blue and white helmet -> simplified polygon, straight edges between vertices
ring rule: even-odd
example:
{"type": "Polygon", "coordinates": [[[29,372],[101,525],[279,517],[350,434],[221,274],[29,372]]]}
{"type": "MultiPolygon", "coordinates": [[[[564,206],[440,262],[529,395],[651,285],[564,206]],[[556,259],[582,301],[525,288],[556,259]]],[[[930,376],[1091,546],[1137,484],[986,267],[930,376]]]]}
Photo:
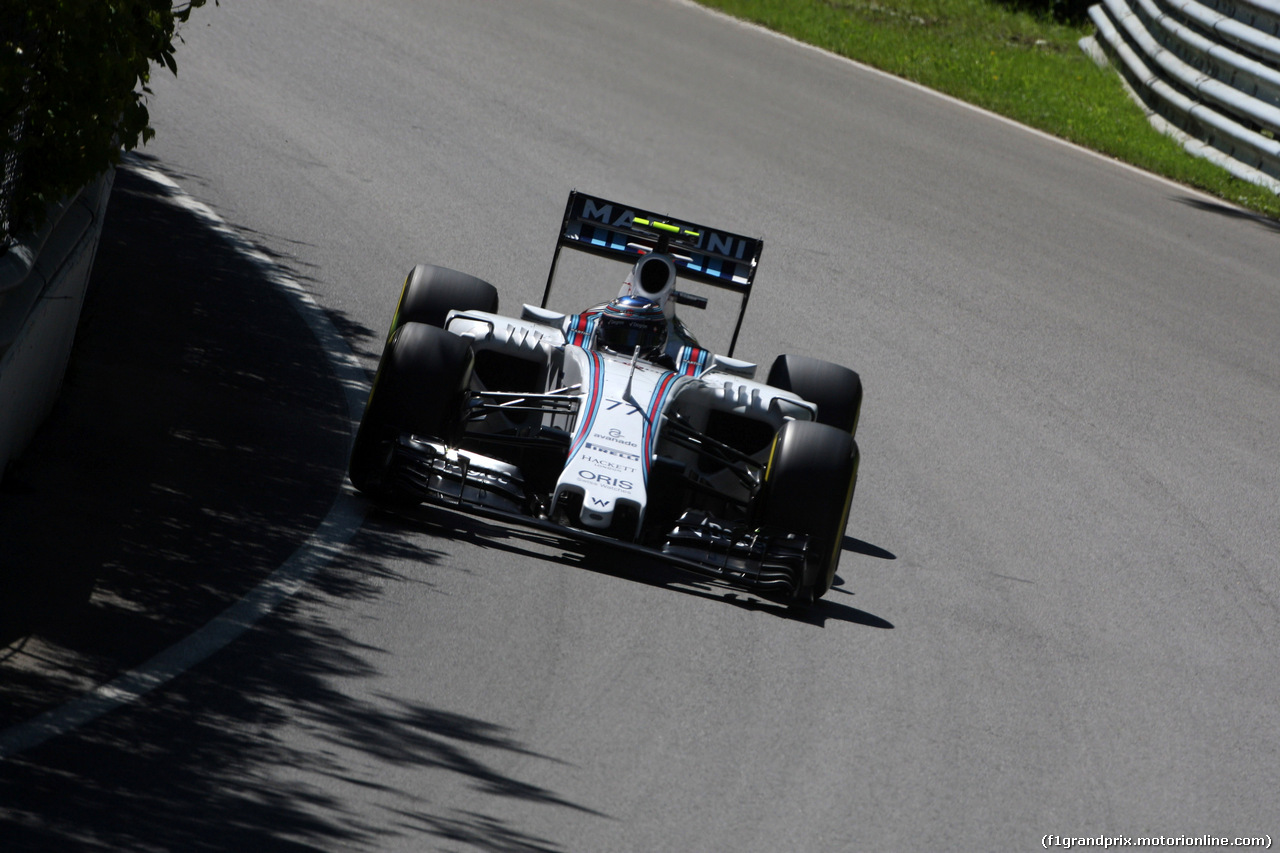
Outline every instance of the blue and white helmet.
{"type": "Polygon", "coordinates": [[[598,348],[624,356],[631,356],[639,346],[641,358],[652,359],[659,358],[664,354],[667,340],[667,320],[662,308],[654,301],[644,297],[627,295],[619,297],[605,306],[598,317],[595,341],[598,348]]]}

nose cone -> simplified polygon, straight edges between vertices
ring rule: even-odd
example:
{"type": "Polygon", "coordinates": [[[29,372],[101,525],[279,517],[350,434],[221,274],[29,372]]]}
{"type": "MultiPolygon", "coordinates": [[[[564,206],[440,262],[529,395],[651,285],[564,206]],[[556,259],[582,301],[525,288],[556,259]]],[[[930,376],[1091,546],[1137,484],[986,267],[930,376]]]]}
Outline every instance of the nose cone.
{"type": "Polygon", "coordinates": [[[600,490],[588,487],[584,490],[580,521],[583,526],[598,529],[608,529],[612,523],[617,503],[616,496],[600,490]]]}

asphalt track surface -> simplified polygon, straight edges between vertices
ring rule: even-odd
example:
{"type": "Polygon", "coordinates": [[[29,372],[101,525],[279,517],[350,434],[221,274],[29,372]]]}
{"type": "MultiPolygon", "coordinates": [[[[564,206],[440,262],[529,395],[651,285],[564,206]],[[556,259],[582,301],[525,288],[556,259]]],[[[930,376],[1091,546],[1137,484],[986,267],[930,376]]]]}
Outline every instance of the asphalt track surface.
{"type": "MultiPolygon", "coordinates": [[[[788,350],[846,363],[861,371],[868,392],[858,436],[864,457],[837,586],[806,619],[607,551],[578,556],[548,538],[438,511],[373,513],[303,589],[229,645],[139,699],[0,763],[0,833],[7,849],[233,849],[654,850],[1033,849],[1047,836],[1275,836],[1280,770],[1280,612],[1280,302],[1275,225],[834,58],[676,2],[242,2],[199,11],[185,32],[178,79],[156,77],[148,160],[267,253],[316,300],[370,371],[403,274],[417,260],[461,268],[497,283],[506,309],[539,299],[565,194],[574,187],[765,238],[764,260],[737,355],[761,361],[788,350]]],[[[138,666],[212,619],[299,550],[339,497],[349,427],[344,384],[292,302],[230,246],[127,170],[115,187],[88,316],[62,406],[0,494],[9,573],[28,584],[4,618],[42,626],[12,642],[2,665],[6,727],[138,666]]],[[[566,307],[610,292],[612,281],[563,291],[566,307]]],[[[716,305],[693,326],[723,331],[716,305]]]]}

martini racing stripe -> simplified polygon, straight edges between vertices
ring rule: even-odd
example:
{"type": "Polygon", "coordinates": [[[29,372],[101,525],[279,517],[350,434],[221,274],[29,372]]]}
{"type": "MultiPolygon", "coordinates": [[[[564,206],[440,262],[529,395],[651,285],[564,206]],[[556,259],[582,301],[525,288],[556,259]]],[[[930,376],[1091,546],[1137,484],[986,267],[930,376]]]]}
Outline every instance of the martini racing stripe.
{"type": "Polygon", "coordinates": [[[588,312],[572,316],[567,324],[567,344],[586,348],[591,341],[598,319],[598,312],[588,312]]]}
{"type": "Polygon", "coordinates": [[[666,403],[667,398],[676,385],[679,378],[675,372],[667,372],[662,378],[655,389],[647,410],[648,414],[644,431],[642,459],[642,472],[646,489],[648,475],[654,454],[658,427],[657,419],[666,403]]]}
{"type": "Polygon", "coordinates": [[[590,435],[591,428],[600,410],[600,406],[603,395],[603,382],[598,379],[602,370],[601,357],[597,352],[589,350],[583,350],[588,359],[587,386],[590,390],[590,397],[584,419],[578,429],[577,436],[569,452],[568,458],[572,459],[579,451],[586,440],[590,435]]]}
{"type": "Polygon", "coordinates": [[[679,350],[677,358],[677,372],[686,376],[697,377],[707,368],[711,353],[701,348],[690,346],[684,346],[679,350]]]}

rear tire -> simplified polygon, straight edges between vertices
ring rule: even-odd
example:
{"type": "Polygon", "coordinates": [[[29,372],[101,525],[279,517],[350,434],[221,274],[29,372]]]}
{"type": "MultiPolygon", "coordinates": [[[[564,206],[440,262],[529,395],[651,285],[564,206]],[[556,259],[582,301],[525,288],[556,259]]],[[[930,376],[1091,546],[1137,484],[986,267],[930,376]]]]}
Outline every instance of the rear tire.
{"type": "Polygon", "coordinates": [[[852,435],[856,432],[863,392],[860,376],[854,371],[844,366],[799,355],[784,354],[777,357],[771,367],[766,382],[771,386],[790,391],[818,406],[817,422],[833,426],[852,435]]]}
{"type": "Polygon", "coordinates": [[[419,264],[412,269],[407,277],[392,321],[391,332],[408,323],[421,323],[443,328],[448,314],[452,310],[473,310],[494,313],[498,310],[498,292],[493,285],[475,276],[438,266],[419,264]]]}
{"type": "Polygon", "coordinates": [[[461,395],[469,382],[475,358],[468,340],[422,323],[412,322],[395,329],[384,351],[356,437],[349,465],[349,477],[356,488],[374,500],[401,502],[405,497],[396,492],[391,467],[395,443],[403,433],[411,433],[448,442],[457,424],[461,395]]]}
{"type": "Polygon", "coordinates": [[[806,421],[788,421],[778,432],[766,473],[766,485],[758,521],[760,526],[810,536],[810,542],[803,577],[794,595],[795,604],[814,603],[830,588],[838,566],[855,486],[859,459],[857,446],[851,434],[834,426],[806,421]]]}

